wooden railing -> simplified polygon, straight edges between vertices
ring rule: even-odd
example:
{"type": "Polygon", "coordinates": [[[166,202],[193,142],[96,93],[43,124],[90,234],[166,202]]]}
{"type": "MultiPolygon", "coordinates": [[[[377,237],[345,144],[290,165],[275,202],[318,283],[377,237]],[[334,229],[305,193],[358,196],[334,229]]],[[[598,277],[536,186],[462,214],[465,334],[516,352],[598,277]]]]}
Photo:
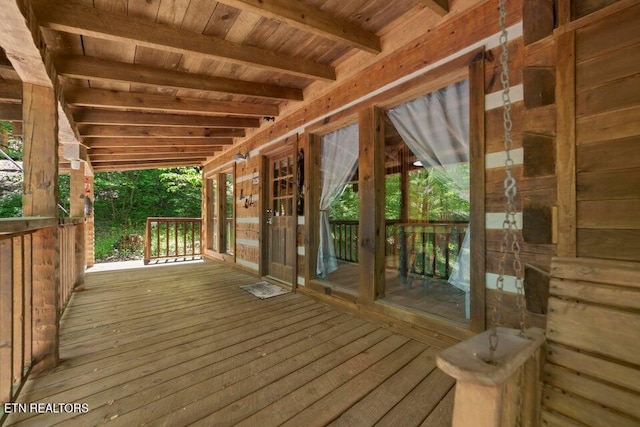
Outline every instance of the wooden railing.
{"type": "Polygon", "coordinates": [[[59,263],[60,267],[59,274],[58,305],[60,314],[63,312],[75,286],[84,281],[85,244],[84,237],[84,218],[64,218],[59,221],[58,231],[59,263]]]}
{"type": "Polygon", "coordinates": [[[202,220],[199,218],[167,218],[153,217],[147,219],[144,246],[144,263],[148,264],[151,260],[172,258],[176,259],[185,258],[189,258],[193,259],[201,257],[202,253],[202,220]]]}
{"type": "Polygon", "coordinates": [[[55,306],[58,321],[76,284],[84,280],[84,240],[82,219],[64,219],[59,224],[56,218],[18,218],[16,219],[0,219],[0,403],[13,402],[27,378],[36,357],[36,331],[38,327],[42,339],[43,328],[47,329],[51,326],[38,325],[36,321],[39,312],[49,306],[55,306]],[[42,259],[50,259],[55,251],[59,251],[59,280],[54,281],[56,289],[42,288],[43,273],[46,269],[46,276],[56,277],[55,267],[47,260],[44,264],[42,259]],[[56,241],[55,235],[58,231],[58,249],[50,243],[56,241]],[[58,298],[51,301],[50,296],[58,294],[58,298]]]}
{"type": "MultiPolygon", "coordinates": [[[[386,267],[390,269],[398,269],[401,273],[442,278],[448,278],[457,259],[468,226],[467,222],[416,222],[402,223],[398,221],[386,221],[386,267]]],[[[344,261],[353,262],[358,262],[358,239],[359,225],[358,221],[341,221],[331,220],[330,226],[337,258],[344,261]]]]}

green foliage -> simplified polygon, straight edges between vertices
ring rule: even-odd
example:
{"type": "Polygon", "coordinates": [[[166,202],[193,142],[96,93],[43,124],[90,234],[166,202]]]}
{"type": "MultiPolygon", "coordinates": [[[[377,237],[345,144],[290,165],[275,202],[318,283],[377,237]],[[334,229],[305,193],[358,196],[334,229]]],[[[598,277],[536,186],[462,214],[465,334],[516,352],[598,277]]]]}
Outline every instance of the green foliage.
{"type": "Polygon", "coordinates": [[[0,201],[0,218],[9,218],[18,217],[22,216],[22,193],[11,193],[3,195],[0,201]]]}
{"type": "Polygon", "coordinates": [[[169,216],[184,217],[201,217],[201,174],[198,168],[184,168],[158,169],[135,171],[96,173],[94,186],[95,198],[94,208],[96,220],[116,226],[137,226],[145,223],[147,217],[165,217],[169,216]]]}
{"type": "Polygon", "coordinates": [[[0,121],[0,132],[2,135],[0,145],[3,151],[4,151],[13,159],[17,161],[22,161],[22,140],[13,137],[13,131],[11,123],[4,121],[0,121]]]}
{"type": "MultiPolygon", "coordinates": [[[[469,168],[467,164],[449,166],[444,170],[420,168],[409,172],[409,219],[427,221],[468,221],[470,210],[468,189],[469,177],[469,168]]],[[[330,208],[330,220],[356,220],[360,219],[359,204],[359,196],[355,189],[353,184],[348,184],[340,195],[333,202],[330,208]]],[[[402,200],[401,177],[399,173],[385,176],[385,219],[390,220],[399,220],[402,200]]]]}

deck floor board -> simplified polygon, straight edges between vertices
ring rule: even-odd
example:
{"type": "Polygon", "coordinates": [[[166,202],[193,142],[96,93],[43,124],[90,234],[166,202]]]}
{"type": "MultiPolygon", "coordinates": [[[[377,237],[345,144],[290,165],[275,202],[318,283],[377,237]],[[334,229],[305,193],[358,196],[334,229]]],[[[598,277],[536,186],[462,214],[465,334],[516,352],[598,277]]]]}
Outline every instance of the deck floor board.
{"type": "Polygon", "coordinates": [[[19,403],[87,403],[88,413],[10,414],[5,425],[139,425],[326,425],[332,422],[336,425],[418,425],[428,419],[434,427],[449,425],[453,382],[434,366],[437,349],[321,303],[301,294],[288,294],[260,301],[237,286],[257,281],[256,277],[222,263],[203,262],[121,271],[104,271],[87,274],[85,291],[75,293],[61,321],[61,363],[55,369],[30,377],[18,398],[19,403]]]}

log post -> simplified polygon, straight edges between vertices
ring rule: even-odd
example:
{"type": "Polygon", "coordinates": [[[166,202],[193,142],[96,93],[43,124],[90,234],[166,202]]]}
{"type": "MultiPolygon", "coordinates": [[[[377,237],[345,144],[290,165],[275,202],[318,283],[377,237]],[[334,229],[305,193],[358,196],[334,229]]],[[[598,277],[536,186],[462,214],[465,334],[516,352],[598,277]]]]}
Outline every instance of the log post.
{"type": "MultiPolygon", "coordinates": [[[[58,217],[58,117],[57,102],[54,89],[25,82],[23,86],[23,117],[24,163],[23,216],[58,217]]],[[[33,288],[33,357],[35,370],[44,370],[55,366],[58,361],[58,278],[59,273],[58,256],[58,227],[51,227],[39,231],[33,235],[33,268],[32,272],[33,288]]]]}
{"type": "Polygon", "coordinates": [[[452,427],[474,426],[479,427],[508,427],[517,425],[517,418],[523,427],[538,426],[540,400],[538,394],[538,388],[540,364],[540,350],[544,340],[544,330],[537,328],[530,328],[527,332],[527,338],[520,337],[518,330],[498,328],[498,345],[493,362],[490,362],[489,341],[490,330],[476,336],[444,351],[438,356],[437,363],[438,367],[457,380],[452,427]]]}

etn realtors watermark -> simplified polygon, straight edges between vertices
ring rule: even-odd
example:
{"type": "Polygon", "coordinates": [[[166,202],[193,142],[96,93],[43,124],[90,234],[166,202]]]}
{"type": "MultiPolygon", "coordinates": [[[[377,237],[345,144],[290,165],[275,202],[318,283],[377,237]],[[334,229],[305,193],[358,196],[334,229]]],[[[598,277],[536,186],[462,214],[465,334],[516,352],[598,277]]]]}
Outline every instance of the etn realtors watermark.
{"type": "Polygon", "coordinates": [[[54,403],[32,402],[30,403],[4,403],[3,408],[5,414],[20,413],[43,414],[55,414],[72,413],[81,414],[89,412],[89,405],[86,403],[54,403]]]}

